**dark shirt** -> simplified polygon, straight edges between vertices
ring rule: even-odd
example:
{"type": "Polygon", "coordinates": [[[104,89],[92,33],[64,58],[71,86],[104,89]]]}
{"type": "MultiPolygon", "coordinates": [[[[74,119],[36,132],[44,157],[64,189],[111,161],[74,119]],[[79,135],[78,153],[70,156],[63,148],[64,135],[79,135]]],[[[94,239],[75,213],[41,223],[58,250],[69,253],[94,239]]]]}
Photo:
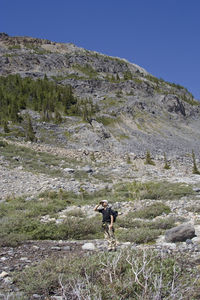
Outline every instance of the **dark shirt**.
{"type": "Polygon", "coordinates": [[[98,209],[98,211],[100,214],[101,212],[103,217],[102,222],[104,223],[106,222],[111,223],[111,218],[110,216],[112,215],[112,211],[110,207],[105,208],[107,209],[101,208],[103,209],[98,209]]]}

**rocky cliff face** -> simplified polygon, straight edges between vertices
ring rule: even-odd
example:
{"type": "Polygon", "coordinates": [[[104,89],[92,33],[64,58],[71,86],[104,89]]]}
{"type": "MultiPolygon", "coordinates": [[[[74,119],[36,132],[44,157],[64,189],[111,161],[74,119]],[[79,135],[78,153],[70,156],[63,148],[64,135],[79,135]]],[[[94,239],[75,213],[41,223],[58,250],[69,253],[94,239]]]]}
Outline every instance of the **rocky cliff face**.
{"type": "Polygon", "coordinates": [[[21,77],[42,78],[46,75],[50,79],[60,85],[71,85],[76,96],[80,99],[90,99],[99,108],[93,115],[90,122],[86,123],[77,117],[66,117],[64,122],[59,125],[41,122],[39,116],[33,112],[29,112],[32,116],[34,128],[39,140],[48,143],[55,143],[70,148],[79,148],[97,150],[105,150],[117,152],[131,152],[142,155],[149,149],[154,155],[166,152],[170,155],[178,156],[199,148],[199,124],[200,108],[199,104],[185,88],[154,77],[142,68],[123,59],[116,58],[79,48],[72,44],[55,43],[50,41],[27,37],[10,37],[6,34],[0,33],[0,75],[5,76],[12,74],[20,74],[21,77]]]}

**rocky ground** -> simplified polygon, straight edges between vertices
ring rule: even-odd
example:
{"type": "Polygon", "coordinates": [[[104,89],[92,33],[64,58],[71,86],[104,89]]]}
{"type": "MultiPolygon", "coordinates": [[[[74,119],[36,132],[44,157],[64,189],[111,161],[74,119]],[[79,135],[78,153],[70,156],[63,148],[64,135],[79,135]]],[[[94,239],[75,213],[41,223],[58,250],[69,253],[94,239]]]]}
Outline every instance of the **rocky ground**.
{"type": "Polygon", "coordinates": [[[148,181],[161,181],[166,180],[172,182],[182,182],[187,184],[200,185],[200,179],[198,175],[192,174],[192,160],[191,156],[184,157],[177,159],[177,158],[169,160],[171,166],[170,170],[163,170],[164,163],[162,155],[157,155],[156,160],[156,166],[144,165],[144,156],[140,157],[133,153],[120,155],[110,152],[106,152],[83,150],[73,150],[40,144],[15,142],[7,140],[8,143],[13,146],[13,155],[12,160],[19,162],[13,166],[3,155],[0,155],[0,183],[1,191],[0,200],[4,200],[8,197],[22,195],[33,196],[47,190],[57,190],[59,189],[70,190],[76,193],[79,192],[81,187],[88,192],[92,192],[96,190],[111,186],[119,181],[119,177],[123,181],[134,180],[143,182],[148,181]],[[35,151],[35,156],[38,153],[46,153],[51,154],[61,159],[65,157],[69,160],[68,167],[56,166],[50,165],[51,170],[58,169],[62,172],[62,176],[50,176],[41,172],[35,171],[29,171],[21,163],[21,157],[16,157],[14,148],[22,146],[35,151]],[[76,165],[73,164],[76,159],[76,165]],[[79,174],[78,178],[75,174],[79,174]]]}
{"type": "MultiPolygon", "coordinates": [[[[164,236],[160,236],[154,245],[137,245],[129,242],[123,243],[118,243],[117,251],[125,247],[130,247],[134,249],[155,249],[162,252],[169,253],[186,253],[198,264],[200,257],[200,218],[198,213],[192,212],[187,210],[188,207],[200,207],[200,176],[191,174],[191,168],[190,159],[171,161],[172,166],[170,170],[163,170],[163,161],[158,158],[155,166],[144,165],[144,159],[133,156],[131,159],[131,164],[127,162],[127,157],[113,155],[108,153],[95,153],[98,158],[98,163],[104,163],[103,170],[104,176],[109,176],[113,180],[108,184],[111,188],[114,183],[119,182],[119,176],[122,181],[135,180],[143,182],[164,180],[172,182],[180,182],[193,185],[195,192],[194,196],[184,197],[179,200],[167,200],[163,202],[171,208],[170,216],[184,218],[185,222],[191,224],[195,229],[196,237],[185,242],[173,243],[167,243],[164,236]]],[[[47,146],[28,143],[23,146],[42,152],[53,152],[58,156],[67,155],[72,158],[81,159],[87,167],[85,171],[91,173],[85,183],[83,178],[74,180],[74,173],[73,169],[68,168],[68,179],[64,178],[56,178],[43,174],[36,174],[24,170],[22,166],[15,168],[11,168],[8,161],[2,156],[0,167],[1,201],[12,195],[26,195],[29,197],[36,195],[42,191],[49,190],[56,190],[60,188],[66,190],[70,189],[77,193],[80,188],[80,184],[85,184],[88,188],[89,192],[103,187],[107,184],[102,180],[93,178],[95,172],[99,172],[100,168],[94,165],[90,159],[90,152],[78,151],[71,151],[66,149],[54,148],[47,146]],[[90,167],[87,166],[91,163],[90,167]]],[[[34,265],[47,258],[51,258],[68,257],[72,255],[90,255],[95,252],[106,251],[106,241],[101,240],[67,241],[29,241],[17,247],[4,247],[0,248],[0,299],[16,299],[11,296],[20,298],[20,292],[15,284],[13,277],[14,272],[27,268],[27,266],[34,265]]],[[[139,207],[152,204],[155,200],[141,200],[132,205],[128,202],[113,202],[113,207],[117,209],[121,214],[125,215],[129,212],[139,207]]],[[[57,223],[65,218],[68,211],[77,208],[72,206],[59,212],[57,219],[52,220],[57,223]]],[[[87,215],[89,210],[88,218],[94,216],[93,209],[94,205],[83,205],[79,208],[87,215]]],[[[31,299],[44,299],[42,295],[34,294],[31,299]]],[[[42,222],[48,222],[53,219],[49,219],[48,215],[41,219],[42,222]]],[[[63,299],[58,295],[51,298],[53,299],[63,299]]],[[[16,146],[23,145],[18,142],[16,146]]]]}

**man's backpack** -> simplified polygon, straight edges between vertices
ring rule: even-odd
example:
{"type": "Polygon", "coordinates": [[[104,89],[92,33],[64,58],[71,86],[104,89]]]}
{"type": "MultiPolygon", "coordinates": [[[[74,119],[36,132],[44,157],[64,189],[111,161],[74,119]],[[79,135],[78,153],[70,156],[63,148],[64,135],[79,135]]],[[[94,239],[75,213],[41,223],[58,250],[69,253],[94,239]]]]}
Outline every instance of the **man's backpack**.
{"type": "Polygon", "coordinates": [[[110,206],[110,214],[113,215],[113,222],[115,222],[118,215],[118,211],[113,210],[110,206]]]}

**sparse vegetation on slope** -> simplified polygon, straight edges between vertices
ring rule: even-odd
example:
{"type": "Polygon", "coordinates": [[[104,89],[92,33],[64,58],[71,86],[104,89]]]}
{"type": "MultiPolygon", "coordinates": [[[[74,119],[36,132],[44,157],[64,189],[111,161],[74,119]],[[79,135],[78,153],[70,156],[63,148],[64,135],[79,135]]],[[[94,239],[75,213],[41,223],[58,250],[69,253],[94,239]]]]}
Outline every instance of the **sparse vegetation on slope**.
{"type": "MultiPolygon", "coordinates": [[[[121,190],[117,184],[114,191],[104,190],[89,194],[85,191],[79,194],[74,193],[61,190],[57,192],[55,191],[47,191],[32,199],[26,199],[26,197],[8,198],[6,202],[0,203],[0,233],[1,245],[15,245],[20,239],[71,239],[85,239],[102,237],[102,233],[99,230],[101,222],[100,215],[90,218],[85,217],[83,213],[79,210],[68,212],[62,222],[58,224],[55,222],[58,217],[58,213],[72,205],[74,206],[89,204],[93,205],[103,198],[118,201],[129,200],[133,201],[140,198],[144,199],[149,197],[150,190],[147,194],[146,189],[152,188],[153,192],[152,199],[180,198],[183,195],[191,193],[191,188],[179,184],[155,183],[148,183],[144,184],[134,183],[135,184],[126,186],[126,192],[122,191],[125,185],[121,185],[121,190]],[[50,219],[48,222],[41,222],[42,217],[48,215],[50,219]],[[166,192],[166,186],[171,187],[171,192],[166,192]]],[[[136,211],[129,213],[127,217],[119,217],[119,222],[116,227],[135,229],[138,235],[132,235],[132,239],[138,243],[144,243],[154,239],[173,224],[173,220],[169,219],[148,223],[141,222],[142,226],[138,226],[135,218],[153,219],[157,216],[169,214],[170,208],[162,203],[156,203],[136,211]],[[153,230],[152,235],[149,233],[150,228],[153,230]],[[141,230],[142,234],[138,234],[141,230]]],[[[131,233],[123,231],[123,234],[120,234],[122,240],[127,241],[130,237],[131,233]]]]}
{"type": "Polygon", "coordinates": [[[130,199],[138,199],[136,200],[145,199],[152,199],[157,200],[164,199],[168,200],[179,199],[183,197],[184,196],[191,195],[195,194],[191,186],[181,183],[171,183],[166,181],[156,182],[147,182],[143,183],[135,181],[135,182],[123,184],[119,185],[118,190],[121,186],[121,191],[118,192],[125,194],[130,199]]]}
{"type": "Polygon", "coordinates": [[[160,254],[152,251],[132,250],[123,250],[116,254],[95,254],[88,256],[80,256],[78,260],[76,256],[74,256],[57,260],[53,259],[46,260],[35,266],[27,268],[20,274],[16,273],[15,279],[20,290],[24,291],[25,295],[41,294],[48,298],[51,294],[56,293],[61,294],[67,299],[95,299],[99,300],[122,299],[126,300],[131,299],[139,300],[146,299],[188,299],[190,298],[195,299],[195,292],[198,289],[196,279],[199,270],[189,268],[190,264],[188,257],[185,256],[181,257],[179,255],[173,256],[160,254]]]}
{"type": "Polygon", "coordinates": [[[44,240],[45,239],[57,240],[62,239],[87,239],[97,237],[102,237],[102,234],[99,230],[99,225],[96,219],[92,218],[88,219],[79,217],[78,220],[69,215],[64,219],[62,224],[56,224],[55,219],[49,222],[45,223],[40,220],[42,216],[49,215],[53,218],[60,211],[72,204],[79,203],[80,201],[80,196],[71,193],[55,192],[51,192],[48,197],[43,197],[43,195],[36,199],[31,200],[27,200],[23,197],[17,198],[10,198],[4,203],[0,203],[0,239],[1,241],[0,246],[14,246],[18,243],[28,239],[44,240]]]}

